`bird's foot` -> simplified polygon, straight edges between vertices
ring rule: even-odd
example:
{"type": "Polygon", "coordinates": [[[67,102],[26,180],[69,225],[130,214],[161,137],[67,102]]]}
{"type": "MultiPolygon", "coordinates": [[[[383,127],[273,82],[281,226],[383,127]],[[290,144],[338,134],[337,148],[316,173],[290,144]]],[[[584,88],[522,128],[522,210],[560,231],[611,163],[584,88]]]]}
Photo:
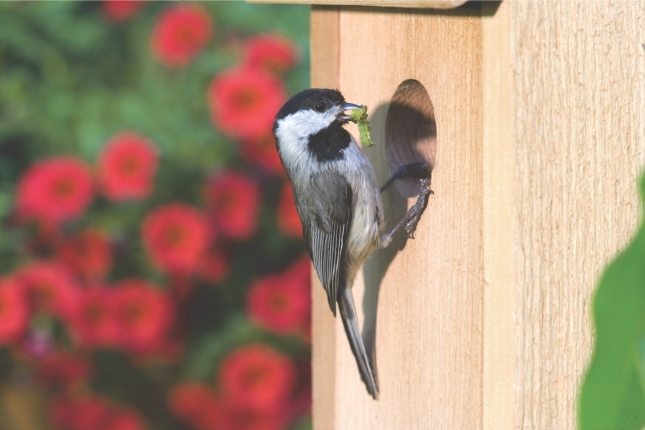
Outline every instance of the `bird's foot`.
{"type": "Polygon", "coordinates": [[[405,229],[406,235],[410,238],[414,238],[413,234],[416,229],[419,222],[420,218],[426,207],[430,196],[433,192],[430,188],[430,183],[431,177],[426,177],[421,184],[421,190],[416,202],[408,211],[409,220],[405,223],[405,229]]]}

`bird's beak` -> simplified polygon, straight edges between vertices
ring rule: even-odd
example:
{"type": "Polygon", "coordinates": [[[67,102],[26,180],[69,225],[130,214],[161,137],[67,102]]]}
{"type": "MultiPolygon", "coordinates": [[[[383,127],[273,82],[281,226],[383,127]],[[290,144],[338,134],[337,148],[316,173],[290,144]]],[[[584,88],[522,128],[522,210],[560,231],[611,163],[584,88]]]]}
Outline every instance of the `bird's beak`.
{"type": "Polygon", "coordinates": [[[347,104],[343,105],[343,109],[339,114],[337,117],[338,120],[342,122],[347,122],[350,118],[349,114],[347,114],[344,112],[360,108],[360,106],[355,104],[349,103],[345,103],[347,104]]]}

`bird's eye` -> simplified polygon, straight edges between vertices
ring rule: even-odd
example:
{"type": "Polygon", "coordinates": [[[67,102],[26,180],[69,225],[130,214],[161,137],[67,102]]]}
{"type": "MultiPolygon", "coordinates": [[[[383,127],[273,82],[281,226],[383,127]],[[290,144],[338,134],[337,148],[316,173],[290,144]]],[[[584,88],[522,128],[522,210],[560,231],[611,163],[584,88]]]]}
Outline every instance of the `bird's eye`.
{"type": "Polygon", "coordinates": [[[314,108],[317,112],[321,112],[321,113],[325,111],[325,104],[322,102],[320,101],[315,103],[314,108]]]}

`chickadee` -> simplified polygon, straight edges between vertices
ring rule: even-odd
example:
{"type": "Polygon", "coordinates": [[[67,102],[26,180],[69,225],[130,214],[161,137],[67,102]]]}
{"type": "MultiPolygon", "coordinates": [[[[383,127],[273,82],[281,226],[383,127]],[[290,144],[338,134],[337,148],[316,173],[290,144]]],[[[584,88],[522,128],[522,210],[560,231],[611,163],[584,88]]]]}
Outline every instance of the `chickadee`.
{"type": "Polygon", "coordinates": [[[330,307],[335,317],[337,303],[345,330],[362,378],[370,395],[376,399],[378,395],[378,386],[371,361],[366,351],[359,329],[351,288],[358,271],[369,254],[376,249],[387,247],[398,230],[405,226],[408,233],[413,230],[425,205],[420,199],[390,234],[382,234],[384,226],[383,208],[374,168],[349,132],[342,127],[350,120],[347,111],[360,107],[346,102],[339,91],[327,89],[308,89],[290,98],[278,112],[273,129],[280,158],[292,183],[295,202],[302,223],[305,243],[319,278],[326,291],[330,307]]]}

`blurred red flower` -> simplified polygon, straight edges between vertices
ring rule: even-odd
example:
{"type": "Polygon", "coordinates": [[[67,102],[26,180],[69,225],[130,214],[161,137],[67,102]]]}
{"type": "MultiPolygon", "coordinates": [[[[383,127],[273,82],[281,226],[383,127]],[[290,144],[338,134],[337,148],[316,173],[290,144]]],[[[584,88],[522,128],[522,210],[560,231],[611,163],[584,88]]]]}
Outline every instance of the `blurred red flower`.
{"type": "Polygon", "coordinates": [[[242,403],[255,410],[273,411],[281,409],[285,400],[291,393],[295,384],[296,370],[294,364],[288,357],[267,346],[259,344],[249,344],[234,351],[227,356],[222,363],[218,373],[220,385],[224,395],[242,403]]]}
{"type": "Polygon", "coordinates": [[[91,173],[87,165],[75,157],[57,157],[36,162],[26,171],[19,181],[17,189],[17,207],[20,216],[27,218],[35,218],[58,223],[75,218],[83,214],[93,197],[93,186],[91,173]]]}
{"type": "Polygon", "coordinates": [[[158,208],[148,215],[144,221],[142,230],[143,242],[146,250],[152,262],[162,270],[173,272],[193,272],[198,266],[211,241],[213,233],[204,215],[195,208],[179,203],[173,203],[158,208]]]}
{"type": "Polygon", "coordinates": [[[144,1],[140,0],[104,0],[102,3],[102,12],[108,20],[115,22],[121,22],[127,19],[134,14],[144,5],[144,1]]]}
{"type": "Polygon", "coordinates": [[[70,328],[79,343],[85,346],[93,347],[96,346],[103,347],[115,345],[118,333],[118,327],[115,314],[115,294],[112,290],[102,287],[93,287],[82,291],[75,309],[71,315],[70,324],[70,328]]]}
{"type": "Polygon", "coordinates": [[[162,346],[166,335],[174,320],[174,310],[169,296],[164,292],[140,279],[129,279],[114,286],[116,314],[118,329],[118,344],[128,350],[138,353],[145,353],[154,351],[162,346]]]}
{"type": "Polygon", "coordinates": [[[38,261],[20,268],[17,274],[19,280],[32,308],[37,312],[52,314],[64,319],[68,318],[75,307],[80,293],[80,287],[70,272],[63,266],[55,262],[38,261]]]}
{"type": "Polygon", "coordinates": [[[107,198],[113,201],[144,199],[150,195],[153,185],[153,180],[157,165],[157,151],[155,145],[145,138],[135,133],[129,132],[124,132],[113,137],[104,147],[98,160],[98,170],[99,180],[103,191],[107,198]]]}
{"type": "Polygon", "coordinates": [[[107,234],[99,229],[89,228],[62,240],[58,246],[58,257],[63,263],[78,275],[90,283],[94,283],[102,280],[111,269],[113,260],[112,251],[107,234]]]}
{"type": "Polygon", "coordinates": [[[201,7],[193,3],[168,7],[160,16],[152,33],[151,46],[153,53],[159,61],[170,67],[181,67],[189,63],[207,44],[212,34],[212,24],[209,14],[201,7]]]}
{"type": "Polygon", "coordinates": [[[229,260],[222,250],[214,248],[208,251],[203,257],[200,263],[198,270],[200,277],[204,280],[213,283],[218,283],[225,279],[229,272],[230,266],[229,260]]]}
{"type": "Polygon", "coordinates": [[[91,372],[91,365],[89,361],[83,357],[63,350],[53,351],[39,358],[36,363],[37,370],[37,374],[40,380],[50,384],[70,385],[88,378],[91,372]]]}
{"type": "Polygon", "coordinates": [[[241,151],[242,155],[247,162],[257,165],[270,173],[281,175],[286,174],[281,161],[279,157],[273,133],[270,131],[258,137],[251,139],[247,139],[242,142],[242,147],[241,151]]]}
{"type": "Polygon", "coordinates": [[[259,209],[259,191],[257,183],[247,176],[227,169],[212,177],[205,186],[205,198],[208,209],[219,231],[231,238],[241,240],[249,239],[255,233],[257,225],[257,216],[259,209]]]}
{"type": "Polygon", "coordinates": [[[186,422],[201,430],[220,430],[217,423],[221,422],[221,409],[219,400],[212,388],[205,384],[197,382],[186,382],[175,387],[170,393],[167,399],[168,406],[174,415],[186,422]]]}
{"type": "Polygon", "coordinates": [[[265,410],[256,409],[242,402],[228,399],[224,403],[222,412],[216,430],[284,430],[288,417],[282,408],[276,408],[265,410]]]}
{"type": "Polygon", "coordinates": [[[25,300],[18,282],[14,279],[10,278],[0,279],[0,345],[6,345],[18,341],[24,333],[27,327],[29,318],[29,307],[25,300]]]}
{"type": "Polygon", "coordinates": [[[286,100],[286,94],[282,84],[278,79],[260,69],[247,67],[240,67],[222,72],[212,82],[208,91],[208,98],[214,124],[225,133],[236,138],[249,139],[259,138],[271,130],[273,122],[278,111],[286,100]]]}
{"type": "Polygon", "coordinates": [[[98,423],[99,425],[98,430],[144,430],[146,427],[142,418],[141,415],[131,410],[113,410],[110,415],[104,423],[98,423]]]}
{"type": "Polygon", "coordinates": [[[308,255],[307,253],[293,262],[286,271],[284,276],[291,277],[294,282],[298,282],[301,286],[303,294],[307,297],[308,307],[308,314],[301,328],[300,333],[305,341],[311,342],[311,273],[311,261],[308,255]]]}
{"type": "Polygon", "coordinates": [[[278,225],[285,235],[296,238],[302,238],[303,236],[302,226],[299,214],[296,207],[293,195],[293,189],[290,182],[285,182],[281,190],[277,211],[277,219],[278,225]]]}
{"type": "Polygon", "coordinates": [[[80,399],[62,398],[56,399],[50,403],[50,422],[58,428],[62,430],[143,430],[145,426],[143,421],[139,414],[132,410],[119,407],[100,397],[94,396],[80,399]]]}
{"type": "Polygon", "coordinates": [[[304,287],[305,288],[310,291],[311,283],[311,261],[308,255],[305,254],[295,260],[287,269],[285,273],[301,282],[304,287]]]}
{"type": "Polygon", "coordinates": [[[292,67],[296,64],[297,56],[296,50],[292,42],[285,38],[275,34],[265,34],[247,40],[244,46],[244,52],[245,62],[248,66],[260,68],[272,73],[280,74],[292,67]]]}
{"type": "Polygon", "coordinates": [[[92,397],[75,400],[66,398],[54,400],[50,406],[50,421],[58,428],[66,430],[82,430],[99,429],[99,424],[106,421],[110,412],[108,403],[104,400],[98,397],[92,397]]]}
{"type": "Polygon", "coordinates": [[[251,286],[247,298],[247,309],[250,319],[261,328],[280,334],[297,333],[303,331],[307,321],[310,317],[311,308],[309,288],[297,277],[287,272],[279,276],[269,276],[258,280],[251,286]]]}

